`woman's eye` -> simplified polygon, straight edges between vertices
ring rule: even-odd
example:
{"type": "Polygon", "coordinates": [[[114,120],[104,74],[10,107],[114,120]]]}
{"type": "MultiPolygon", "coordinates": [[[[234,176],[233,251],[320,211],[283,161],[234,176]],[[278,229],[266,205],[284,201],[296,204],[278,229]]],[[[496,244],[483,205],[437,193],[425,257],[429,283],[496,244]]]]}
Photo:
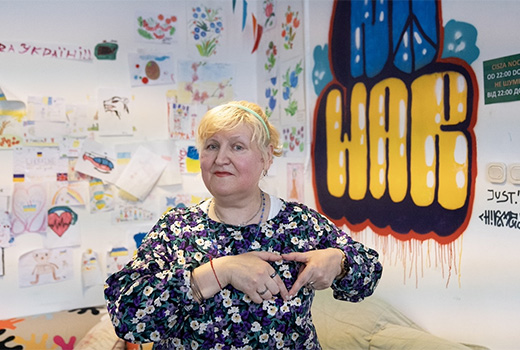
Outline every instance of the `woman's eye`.
{"type": "Polygon", "coordinates": [[[234,148],[236,150],[242,150],[245,148],[241,145],[235,145],[234,148]]]}
{"type": "Polygon", "coordinates": [[[207,150],[212,150],[217,149],[217,146],[214,144],[208,144],[206,147],[207,150]]]}

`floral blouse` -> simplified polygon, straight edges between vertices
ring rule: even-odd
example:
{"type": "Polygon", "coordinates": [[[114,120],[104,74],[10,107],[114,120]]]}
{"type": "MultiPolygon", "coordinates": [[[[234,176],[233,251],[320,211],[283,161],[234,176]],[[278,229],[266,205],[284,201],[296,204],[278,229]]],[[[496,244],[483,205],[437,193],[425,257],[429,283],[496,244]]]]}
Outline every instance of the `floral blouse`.
{"type": "MultiPolygon", "coordinates": [[[[105,295],[109,312],[118,336],[130,342],[137,343],[154,342],[155,349],[321,349],[312,320],[311,307],[315,291],[304,287],[290,300],[285,301],[278,295],[260,304],[255,303],[244,293],[228,285],[215,295],[199,304],[194,299],[190,283],[190,272],[200,265],[208,262],[210,258],[261,250],[284,253],[334,247],[342,249],[346,254],[349,268],[347,274],[341,279],[333,282],[334,297],[341,300],[356,302],[372,294],[382,273],[382,268],[376,252],[355,241],[318,212],[303,205],[282,200],[281,209],[276,216],[259,225],[235,226],[213,221],[201,208],[201,204],[186,208],[173,209],[162,216],[142,242],[135,257],[121,270],[108,277],[105,286],[105,295]]],[[[296,280],[301,262],[281,261],[271,264],[289,289],[296,280]]]]}

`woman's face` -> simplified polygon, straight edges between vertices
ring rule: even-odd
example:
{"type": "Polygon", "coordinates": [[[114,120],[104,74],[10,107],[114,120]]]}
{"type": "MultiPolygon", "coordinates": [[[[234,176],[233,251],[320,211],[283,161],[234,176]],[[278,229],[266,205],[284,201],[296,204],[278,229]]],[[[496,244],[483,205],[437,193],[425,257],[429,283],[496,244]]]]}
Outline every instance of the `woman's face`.
{"type": "Polygon", "coordinates": [[[267,164],[262,157],[262,153],[255,142],[251,142],[252,131],[245,125],[240,125],[230,131],[224,131],[218,132],[207,139],[201,151],[200,158],[200,162],[203,181],[212,195],[217,197],[221,196],[241,194],[257,193],[259,179],[267,164]]]}

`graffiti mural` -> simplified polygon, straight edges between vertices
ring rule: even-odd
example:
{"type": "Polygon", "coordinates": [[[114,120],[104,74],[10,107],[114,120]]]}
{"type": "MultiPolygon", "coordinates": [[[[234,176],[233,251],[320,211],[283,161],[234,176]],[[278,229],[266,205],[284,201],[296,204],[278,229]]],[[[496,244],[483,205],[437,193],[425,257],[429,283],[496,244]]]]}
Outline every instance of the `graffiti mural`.
{"type": "Polygon", "coordinates": [[[314,190],[318,209],[339,225],[344,225],[356,232],[369,228],[382,237],[392,236],[399,241],[424,241],[431,238],[441,245],[455,241],[466,228],[471,215],[476,175],[476,143],[473,129],[477,118],[478,88],[474,72],[461,55],[444,55],[441,1],[426,0],[420,1],[336,1],[333,10],[329,35],[329,62],[333,79],[321,90],[315,107],[312,152],[314,190]]]}

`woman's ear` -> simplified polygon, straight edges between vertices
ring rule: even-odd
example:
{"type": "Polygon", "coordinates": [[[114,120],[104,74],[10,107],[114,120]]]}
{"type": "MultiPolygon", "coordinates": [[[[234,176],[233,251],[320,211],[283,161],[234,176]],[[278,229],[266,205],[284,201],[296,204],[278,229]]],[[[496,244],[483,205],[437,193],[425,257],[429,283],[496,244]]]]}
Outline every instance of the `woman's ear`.
{"type": "Polygon", "coordinates": [[[274,148],[272,144],[271,143],[268,147],[266,155],[267,155],[267,159],[265,161],[266,171],[268,171],[273,162],[274,155],[273,157],[274,152],[274,148]]]}

